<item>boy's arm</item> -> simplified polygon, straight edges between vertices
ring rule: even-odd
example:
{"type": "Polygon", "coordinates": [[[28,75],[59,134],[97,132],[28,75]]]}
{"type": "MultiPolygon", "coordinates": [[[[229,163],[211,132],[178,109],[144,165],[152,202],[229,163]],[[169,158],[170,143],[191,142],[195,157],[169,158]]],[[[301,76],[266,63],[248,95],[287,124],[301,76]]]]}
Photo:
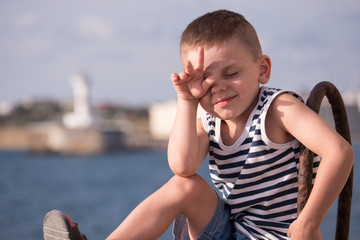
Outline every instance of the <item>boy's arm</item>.
{"type": "Polygon", "coordinates": [[[184,71],[178,74],[174,73],[170,76],[178,97],[178,101],[176,117],[169,141],[168,148],[168,157],[169,165],[174,174],[181,176],[190,176],[196,173],[202,162],[205,158],[208,150],[208,138],[202,126],[201,119],[196,120],[197,110],[200,98],[206,94],[212,84],[211,80],[203,80],[204,56],[204,50],[200,47],[197,53],[197,58],[195,64],[187,60],[184,64],[184,71]]]}
{"type": "Polygon", "coordinates": [[[169,165],[174,174],[185,177],[195,174],[205,158],[208,151],[208,138],[203,128],[201,119],[196,120],[197,106],[198,106],[197,102],[189,101],[185,101],[181,99],[178,99],[178,105],[177,112],[173,128],[170,137],[168,147],[168,157],[169,165]]]}
{"type": "Polygon", "coordinates": [[[288,234],[292,239],[321,239],[320,229],[320,225],[329,209],[341,191],[346,182],[353,163],[354,153],[352,148],[349,143],[336,132],[323,120],[314,112],[289,94],[282,94],[275,100],[273,108],[277,114],[280,128],[285,132],[289,133],[297,139],[304,145],[322,158],[316,177],[315,182],[307,203],[295,222],[290,226],[288,234]]]}

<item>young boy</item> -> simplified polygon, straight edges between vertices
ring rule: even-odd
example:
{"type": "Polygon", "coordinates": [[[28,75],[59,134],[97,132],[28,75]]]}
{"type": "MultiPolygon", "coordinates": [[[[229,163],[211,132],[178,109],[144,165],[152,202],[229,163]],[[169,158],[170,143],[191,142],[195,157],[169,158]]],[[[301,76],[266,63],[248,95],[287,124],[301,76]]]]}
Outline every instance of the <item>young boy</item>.
{"type": "MultiPolygon", "coordinates": [[[[180,46],[181,60],[184,71],[170,75],[177,94],[178,100],[177,113],[173,129],[169,140],[168,155],[169,166],[175,175],[166,184],[140,204],[107,239],[157,239],[168,228],[175,218],[174,231],[175,239],[287,239],[321,239],[320,224],[345,183],[351,168],[354,154],[350,145],[320,118],[300,101],[298,96],[294,93],[261,86],[269,81],[271,69],[270,57],[263,55],[254,27],[241,15],[227,10],[220,10],[206,14],[190,23],[182,34],[180,46]],[[322,158],[320,165],[317,158],[314,164],[314,170],[317,174],[311,195],[301,214],[297,217],[297,173],[299,153],[299,141],[322,158]],[[210,174],[215,186],[222,193],[220,197],[196,172],[209,153],[210,174]],[[199,103],[207,113],[202,119],[195,119],[199,103]]],[[[44,221],[44,227],[55,228],[49,224],[44,221]]]]}

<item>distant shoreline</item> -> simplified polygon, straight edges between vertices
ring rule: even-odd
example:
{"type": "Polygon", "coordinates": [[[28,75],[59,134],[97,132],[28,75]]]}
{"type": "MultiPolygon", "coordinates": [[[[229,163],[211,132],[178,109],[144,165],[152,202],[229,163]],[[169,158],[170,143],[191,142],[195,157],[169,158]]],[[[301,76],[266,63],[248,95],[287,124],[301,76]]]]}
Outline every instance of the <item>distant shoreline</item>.
{"type": "MultiPolygon", "coordinates": [[[[31,138],[29,131],[26,127],[7,126],[9,127],[0,127],[0,151],[31,151],[30,146],[34,144],[34,139],[31,138]]],[[[147,133],[138,133],[136,134],[126,135],[124,145],[122,149],[115,150],[115,151],[128,150],[134,151],[146,149],[157,150],[166,150],[168,141],[166,139],[162,140],[158,140],[153,138],[147,133]]],[[[353,145],[360,145],[360,133],[351,133],[351,139],[353,145]]],[[[112,152],[110,151],[101,151],[97,153],[112,152]]],[[[46,154],[45,150],[42,154],[46,154]]]]}

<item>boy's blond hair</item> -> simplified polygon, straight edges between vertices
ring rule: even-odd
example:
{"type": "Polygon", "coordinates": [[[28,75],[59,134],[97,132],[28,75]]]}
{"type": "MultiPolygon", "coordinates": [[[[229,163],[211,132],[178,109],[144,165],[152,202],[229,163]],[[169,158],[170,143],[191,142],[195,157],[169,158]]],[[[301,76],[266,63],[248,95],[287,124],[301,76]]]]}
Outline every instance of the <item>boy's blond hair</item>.
{"type": "Polygon", "coordinates": [[[201,46],[205,48],[218,45],[235,36],[238,37],[241,42],[251,53],[255,61],[262,56],[262,51],[260,43],[254,27],[247,21],[243,15],[227,10],[218,10],[206,14],[196,19],[189,24],[182,34],[180,44],[180,52],[182,57],[187,51],[201,46]]]}

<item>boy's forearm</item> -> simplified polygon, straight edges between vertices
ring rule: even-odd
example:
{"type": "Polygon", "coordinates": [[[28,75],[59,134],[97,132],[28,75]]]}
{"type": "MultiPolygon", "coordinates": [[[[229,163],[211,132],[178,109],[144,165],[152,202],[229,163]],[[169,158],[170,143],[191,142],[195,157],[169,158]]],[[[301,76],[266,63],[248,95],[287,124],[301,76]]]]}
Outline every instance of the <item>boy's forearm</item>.
{"type": "Polygon", "coordinates": [[[347,180],[352,166],[354,153],[350,145],[344,142],[336,149],[329,150],[329,154],[323,157],[320,164],[312,191],[307,203],[299,217],[300,218],[304,218],[309,224],[313,224],[314,226],[319,227],[329,209],[341,191],[347,180]]]}
{"type": "Polygon", "coordinates": [[[304,208],[298,217],[297,220],[292,223],[289,229],[288,236],[294,239],[321,239],[320,226],[326,214],[344,186],[351,169],[353,161],[354,153],[350,145],[344,142],[331,149],[330,148],[327,155],[323,156],[317,173],[313,189],[304,208]]]}
{"type": "Polygon", "coordinates": [[[199,151],[198,142],[197,132],[196,125],[196,118],[198,103],[197,101],[178,99],[177,111],[176,116],[173,128],[170,137],[168,147],[168,157],[169,165],[172,170],[175,174],[185,176],[189,176],[195,174],[199,166],[198,161],[198,149],[199,151]]]}

